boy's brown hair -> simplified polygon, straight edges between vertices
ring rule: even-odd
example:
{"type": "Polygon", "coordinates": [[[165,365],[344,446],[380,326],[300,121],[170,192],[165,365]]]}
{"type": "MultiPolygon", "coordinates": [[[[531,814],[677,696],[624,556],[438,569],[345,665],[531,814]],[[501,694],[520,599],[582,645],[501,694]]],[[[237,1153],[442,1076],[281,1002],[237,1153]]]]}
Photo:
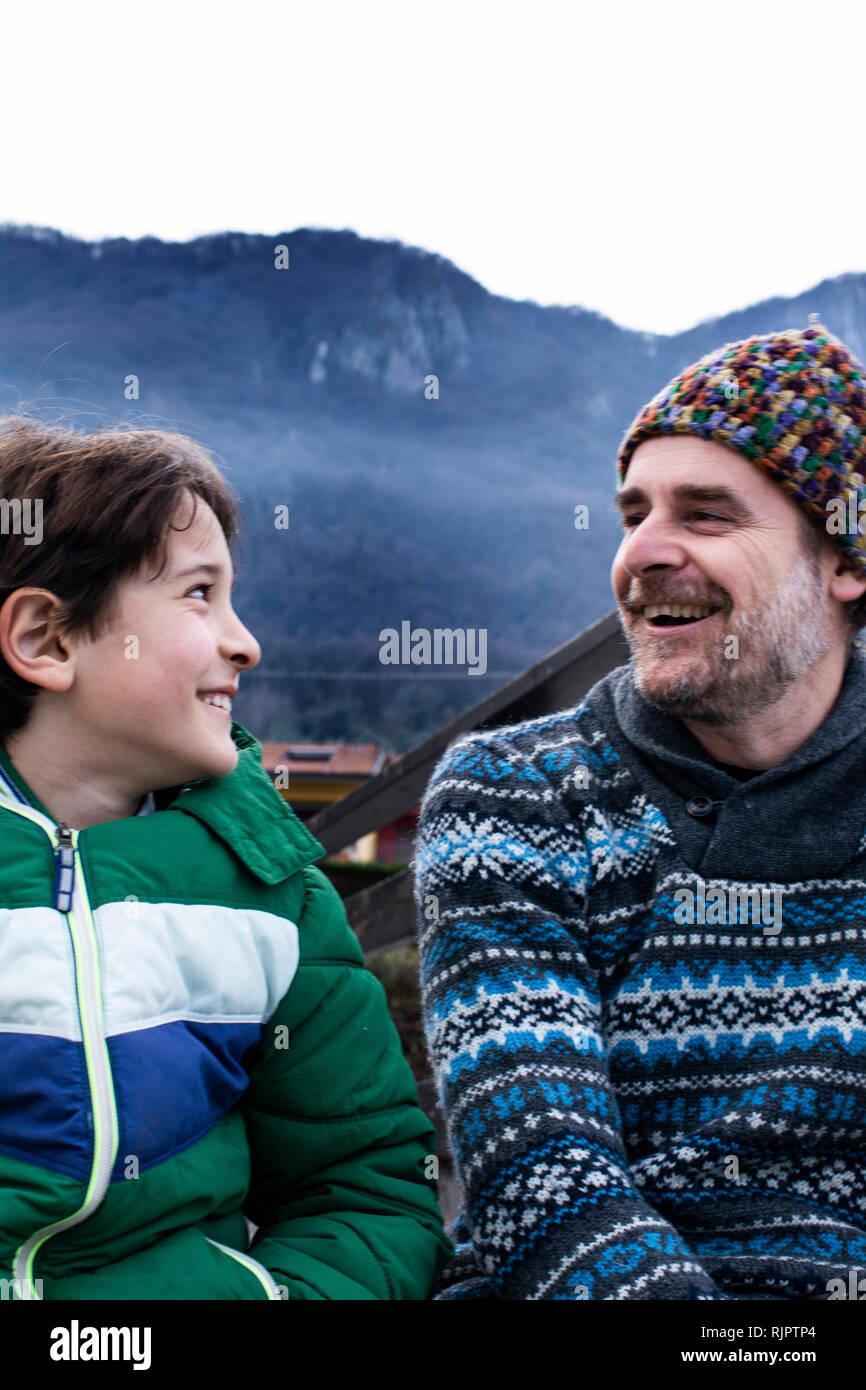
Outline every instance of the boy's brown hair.
{"type": "MultiPolygon", "coordinates": [[[[168,536],[176,511],[186,492],[201,498],[213,509],[229,545],[238,537],[240,513],[236,498],[205,448],[183,434],[117,426],[82,435],[71,428],[45,424],[20,414],[0,419],[0,499],[19,503],[42,501],[42,537],[38,544],[26,543],[24,532],[0,534],[0,610],[12,592],[23,587],[46,588],[63,602],[56,619],[59,633],[69,636],[83,632],[96,641],[110,624],[117,588],[150,561],[158,563],[157,576],[163,572],[167,558],[168,536]]],[[[24,726],[41,688],[17,676],[0,653],[0,739],[24,726]]]]}

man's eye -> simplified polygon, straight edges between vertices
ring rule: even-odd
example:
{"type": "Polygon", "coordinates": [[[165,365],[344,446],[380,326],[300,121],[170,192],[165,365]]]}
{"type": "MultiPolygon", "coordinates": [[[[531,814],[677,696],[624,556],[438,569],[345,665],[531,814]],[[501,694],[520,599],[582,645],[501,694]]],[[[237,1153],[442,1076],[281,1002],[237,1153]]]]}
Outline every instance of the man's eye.
{"type": "MultiPolygon", "coordinates": [[[[706,511],[701,510],[693,513],[692,515],[694,519],[724,522],[728,520],[726,517],[706,511]]],[[[630,514],[622,517],[622,524],[625,529],[632,529],[644,519],[641,515],[630,514]]]]}

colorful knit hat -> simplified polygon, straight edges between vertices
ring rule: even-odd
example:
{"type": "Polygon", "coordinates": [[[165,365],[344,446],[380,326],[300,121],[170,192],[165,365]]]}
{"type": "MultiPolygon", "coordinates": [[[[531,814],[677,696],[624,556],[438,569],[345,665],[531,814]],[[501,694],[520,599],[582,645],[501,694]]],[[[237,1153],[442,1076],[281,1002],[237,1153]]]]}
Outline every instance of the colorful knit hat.
{"type": "MultiPolygon", "coordinates": [[[[826,509],[830,499],[843,499],[847,518],[853,494],[853,515],[859,517],[859,502],[866,499],[866,368],[820,321],[817,314],[809,314],[810,326],[804,331],[791,329],[749,338],[712,351],[677,376],[640,411],[623,437],[616,460],[620,488],[637,444],[653,435],[680,433],[715,441],[735,449],[761,468],[821,525],[840,508],[826,509]]],[[[827,532],[862,572],[866,574],[866,535],[848,526],[827,532]]]]}

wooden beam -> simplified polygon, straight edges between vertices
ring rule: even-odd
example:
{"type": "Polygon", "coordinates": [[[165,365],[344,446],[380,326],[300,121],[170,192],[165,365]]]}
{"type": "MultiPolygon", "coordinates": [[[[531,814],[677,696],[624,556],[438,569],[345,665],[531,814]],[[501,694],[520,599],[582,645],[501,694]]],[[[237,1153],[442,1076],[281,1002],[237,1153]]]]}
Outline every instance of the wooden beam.
{"type": "Polygon", "coordinates": [[[450,1161],[451,1151],[444,1116],[440,1106],[432,1077],[417,1081],[418,1094],[420,1107],[433,1122],[436,1128],[438,1157],[442,1160],[450,1161]]]}
{"type": "MultiPolygon", "coordinates": [[[[629,659],[629,651],[614,610],[413,748],[383,772],[309,820],[308,828],[331,854],[413,810],[419,804],[434,767],[451,742],[468,731],[519,722],[574,705],[602,676],[629,659]]],[[[392,893],[401,876],[388,880],[392,893]]]]}
{"type": "Polygon", "coordinates": [[[344,902],[349,924],[357,936],[367,960],[408,945],[416,945],[415,908],[413,893],[413,874],[405,869],[349,896],[344,902]]]}

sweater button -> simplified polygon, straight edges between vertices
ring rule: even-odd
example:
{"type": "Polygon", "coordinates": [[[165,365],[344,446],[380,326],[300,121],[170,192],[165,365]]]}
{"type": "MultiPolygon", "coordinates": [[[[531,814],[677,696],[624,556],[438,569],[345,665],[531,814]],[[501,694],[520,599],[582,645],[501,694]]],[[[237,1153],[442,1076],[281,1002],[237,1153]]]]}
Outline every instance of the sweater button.
{"type": "Polygon", "coordinates": [[[702,818],[711,814],[713,809],[714,803],[708,796],[700,795],[691,799],[686,805],[686,809],[689,814],[697,818],[702,818]]]}

